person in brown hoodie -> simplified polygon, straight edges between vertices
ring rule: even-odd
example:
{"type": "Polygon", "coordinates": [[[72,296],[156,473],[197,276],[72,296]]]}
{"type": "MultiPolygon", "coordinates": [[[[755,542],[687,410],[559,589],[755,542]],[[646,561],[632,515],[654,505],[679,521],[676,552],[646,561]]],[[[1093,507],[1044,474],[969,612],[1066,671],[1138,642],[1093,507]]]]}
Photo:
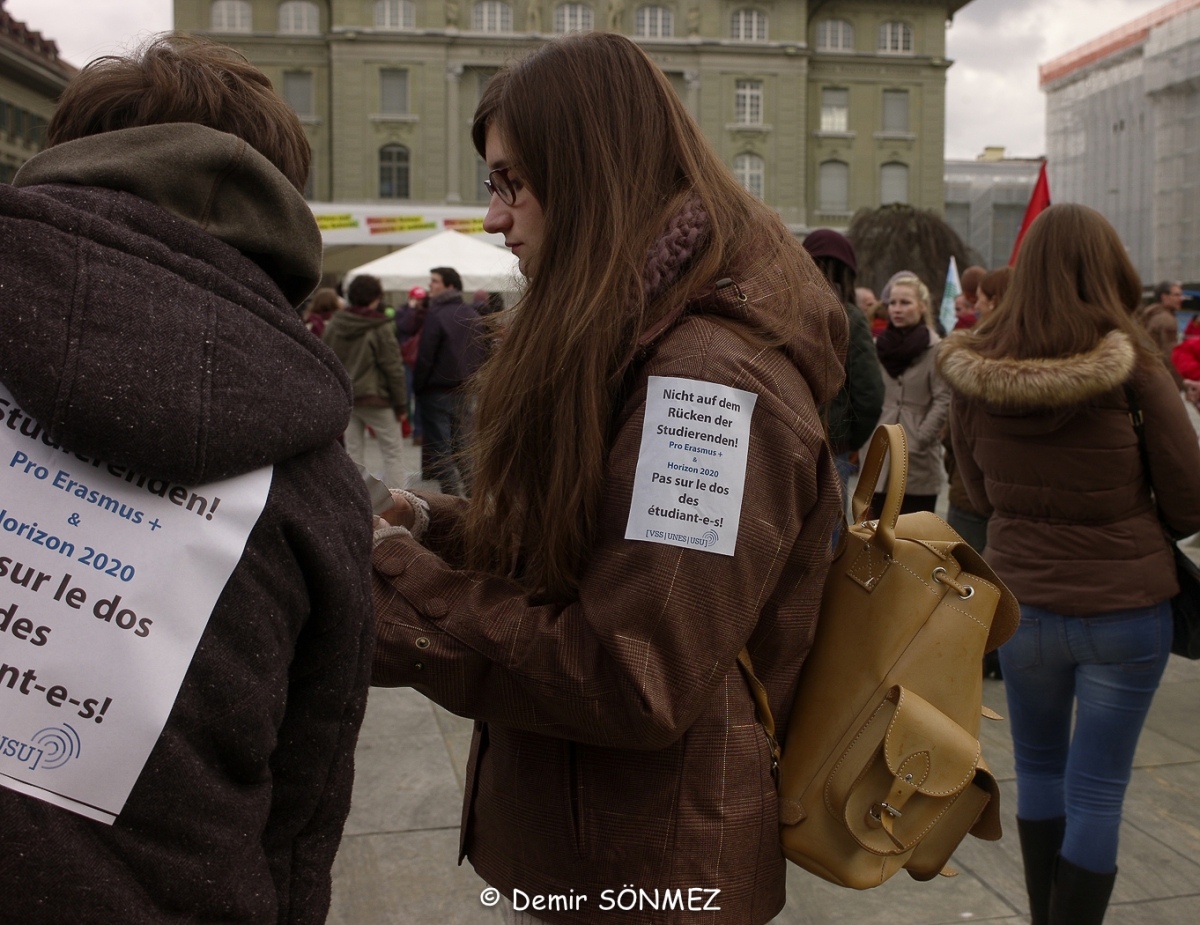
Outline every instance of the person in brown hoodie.
{"type": "Polygon", "coordinates": [[[1175,379],[1178,387],[1182,389],[1184,384],[1183,379],[1171,363],[1172,353],[1179,340],[1177,313],[1182,308],[1184,296],[1181,284],[1175,281],[1161,281],[1155,288],[1153,294],[1154,301],[1138,311],[1137,317],[1164,358],[1168,369],[1175,379]]]}
{"type": "Polygon", "coordinates": [[[466,775],[460,853],[521,915],[553,923],[763,925],[784,907],[786,874],[770,748],[736,658],[744,646],[768,692],[778,729],[783,730],[812,638],[840,505],[838,478],[817,410],[842,387],[848,316],[811,260],[775,213],[735,181],[650,57],[626,37],[596,31],[553,42],[492,79],[474,117],[474,144],[489,166],[492,196],[484,228],[504,235],[529,281],[501,343],[479,375],[472,497],[423,496],[421,527],[407,500],[395,519],[422,532],[421,540],[380,531],[373,556],[379,632],[374,684],[413,686],[450,710],[478,721],[466,775]],[[711,499],[745,489],[718,524],[711,499]],[[746,453],[744,477],[731,441],[746,453]]]}
{"type": "Polygon", "coordinates": [[[1200,449],[1178,392],[1155,349],[1134,320],[1142,286],[1115,231],[1099,213],[1080,205],[1054,205],[1037,217],[1024,241],[1009,289],[1000,308],[974,330],[953,333],[940,354],[941,373],[954,391],[952,425],[956,460],[973,507],[989,517],[986,558],[1021,603],[1021,627],[1001,651],[1016,759],[1019,829],[1033,924],[1100,925],[1115,878],[1121,807],[1138,737],[1170,652],[1172,633],[1171,597],[1179,592],[1174,560],[1163,526],[1178,536],[1200,531],[1200,449]],[[1135,404],[1143,414],[1147,471],[1131,413],[1135,404]]]}
{"type": "MultiPolygon", "coordinates": [[[[23,426],[70,468],[107,462],[109,471],[198,486],[272,466],[266,503],[212,611],[161,733],[115,821],[110,826],[0,785],[0,921],[25,925],[185,925],[321,925],[329,908],[332,866],[350,804],[356,738],[364,711],[374,637],[368,573],[370,510],[364,484],[337,441],[351,411],[352,385],[334,354],[307,330],[296,312],[321,276],[321,235],[302,195],[311,155],[301,124],[263,75],[231,48],[187,37],[168,35],[128,58],[101,58],[84,68],[65,91],[49,128],[48,147],[23,165],[12,185],[0,184],[0,379],[21,408],[4,408],[9,424],[24,413],[23,426]]],[[[43,604],[54,635],[34,666],[63,665],[59,638],[90,613],[64,608],[43,595],[20,606],[31,615],[43,604]]],[[[0,663],[29,664],[11,632],[0,634],[0,663]]],[[[15,736],[7,704],[22,692],[0,682],[0,727],[15,736]]],[[[123,744],[98,738],[108,723],[85,742],[85,757],[123,744]]],[[[155,631],[173,626],[179,615],[167,608],[153,615],[155,631]]]]}

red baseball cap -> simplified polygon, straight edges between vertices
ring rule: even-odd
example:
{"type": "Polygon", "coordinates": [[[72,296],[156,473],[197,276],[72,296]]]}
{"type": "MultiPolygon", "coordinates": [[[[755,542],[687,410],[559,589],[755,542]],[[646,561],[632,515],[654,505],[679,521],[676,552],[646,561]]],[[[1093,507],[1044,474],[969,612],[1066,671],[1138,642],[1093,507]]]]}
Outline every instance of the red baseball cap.
{"type": "Polygon", "coordinates": [[[422,299],[426,297],[427,293],[425,289],[419,286],[416,286],[409,290],[408,297],[414,299],[422,299]]]}

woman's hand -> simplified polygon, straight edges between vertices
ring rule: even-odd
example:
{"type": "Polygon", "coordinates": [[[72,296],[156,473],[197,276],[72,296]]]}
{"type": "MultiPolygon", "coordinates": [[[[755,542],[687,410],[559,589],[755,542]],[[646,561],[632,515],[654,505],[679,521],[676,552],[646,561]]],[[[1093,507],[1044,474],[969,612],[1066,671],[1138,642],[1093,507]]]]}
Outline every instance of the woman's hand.
{"type": "Polygon", "coordinates": [[[393,494],[394,506],[378,516],[391,526],[400,526],[410,530],[414,527],[416,517],[414,509],[407,499],[393,494]]]}
{"type": "Polygon", "coordinates": [[[1188,401],[1200,408],[1200,381],[1188,380],[1184,380],[1185,394],[1188,401]]]}

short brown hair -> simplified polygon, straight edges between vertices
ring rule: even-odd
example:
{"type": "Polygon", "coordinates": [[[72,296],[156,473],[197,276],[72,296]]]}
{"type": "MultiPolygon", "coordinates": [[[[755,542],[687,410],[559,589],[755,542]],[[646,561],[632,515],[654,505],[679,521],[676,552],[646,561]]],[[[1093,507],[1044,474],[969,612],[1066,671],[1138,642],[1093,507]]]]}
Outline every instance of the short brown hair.
{"type": "Polygon", "coordinates": [[[310,167],[311,149],[297,116],[274,91],[269,79],[240,53],[227,46],[181,34],[170,34],[157,37],[130,57],[104,56],[86,65],[68,85],[48,126],[48,147],[108,131],[166,123],[197,123],[241,138],[275,165],[298,191],[304,191],[310,167]]]}
{"type": "Polygon", "coordinates": [[[380,280],[373,276],[364,274],[355,277],[351,282],[347,291],[347,299],[352,307],[364,307],[369,305],[377,299],[382,298],[383,292],[380,280]]]}
{"type": "Polygon", "coordinates": [[[961,277],[961,286],[963,293],[970,298],[974,298],[980,283],[987,274],[987,270],[980,266],[972,266],[964,270],[961,277]]]}
{"type": "Polygon", "coordinates": [[[1010,280],[1012,271],[1010,267],[1005,266],[987,273],[979,283],[979,289],[993,304],[993,308],[1000,302],[1007,290],[1010,280]]]}

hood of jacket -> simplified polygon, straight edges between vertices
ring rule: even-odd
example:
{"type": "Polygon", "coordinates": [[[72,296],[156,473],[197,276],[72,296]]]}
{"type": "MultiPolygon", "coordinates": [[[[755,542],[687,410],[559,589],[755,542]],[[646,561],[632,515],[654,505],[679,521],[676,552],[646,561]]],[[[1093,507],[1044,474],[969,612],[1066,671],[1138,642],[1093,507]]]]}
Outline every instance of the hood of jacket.
{"type": "Polygon", "coordinates": [[[973,349],[978,338],[971,330],[953,332],[945,341],[939,356],[940,371],[951,387],[966,398],[982,402],[994,411],[1059,410],[1075,408],[1113,390],[1129,380],[1137,365],[1137,356],[1134,346],[1124,332],[1116,330],[1110,332],[1090,351],[1061,358],[986,358],[973,349]]]}
{"type": "Polygon", "coordinates": [[[254,261],[274,280],[293,306],[298,306],[314,291],[322,276],[322,239],[307,202],[269,161],[241,138],[193,123],[173,123],[120,130],[82,138],[44,150],[21,167],[12,184],[21,187],[48,184],[73,184],[126,192],[150,202],[223,241],[254,261]]]}
{"type": "Polygon", "coordinates": [[[335,335],[346,340],[356,340],[379,328],[394,324],[394,320],[377,311],[368,312],[360,312],[350,307],[333,314],[327,323],[326,331],[331,337],[335,335]]]}
{"type": "MultiPolygon", "coordinates": [[[[712,292],[686,304],[686,312],[732,322],[743,334],[761,341],[764,348],[778,347],[802,374],[818,406],[832,400],[846,380],[846,351],[850,336],[850,322],[841,303],[808,255],[796,244],[796,254],[784,252],[763,258],[735,277],[718,280],[712,292]],[[803,264],[803,277],[799,292],[786,292],[780,261],[794,258],[803,264]],[[799,306],[799,317],[791,319],[779,310],[781,303],[799,306]]],[[[680,312],[662,320],[642,337],[641,346],[643,350],[659,339],[679,319],[680,312]]]]}
{"type": "Polygon", "coordinates": [[[198,125],[177,124],[131,129],[80,139],[41,152],[23,167],[14,186],[0,185],[0,291],[5,323],[0,326],[0,377],[25,412],[42,424],[44,438],[73,452],[131,466],[147,474],[195,484],[228,477],[308,451],[335,439],[344,428],[352,403],[351,385],[335,354],[308,332],[290,303],[308,292],[320,271],[320,237],[308,206],[273,165],[239,139],[198,125]]]}

